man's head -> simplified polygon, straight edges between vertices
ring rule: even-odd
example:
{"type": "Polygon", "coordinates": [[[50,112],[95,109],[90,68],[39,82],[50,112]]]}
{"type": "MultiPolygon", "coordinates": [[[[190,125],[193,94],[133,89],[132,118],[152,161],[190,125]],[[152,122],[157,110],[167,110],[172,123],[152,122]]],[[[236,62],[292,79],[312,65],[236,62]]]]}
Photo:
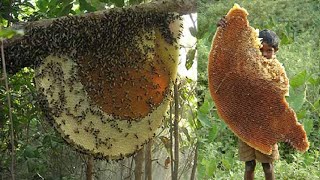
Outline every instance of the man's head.
{"type": "Polygon", "coordinates": [[[279,38],[276,34],[276,33],[270,30],[263,30],[259,32],[259,38],[262,38],[262,47],[260,48],[261,54],[268,59],[269,59],[273,58],[278,49],[279,43],[279,38]]]}

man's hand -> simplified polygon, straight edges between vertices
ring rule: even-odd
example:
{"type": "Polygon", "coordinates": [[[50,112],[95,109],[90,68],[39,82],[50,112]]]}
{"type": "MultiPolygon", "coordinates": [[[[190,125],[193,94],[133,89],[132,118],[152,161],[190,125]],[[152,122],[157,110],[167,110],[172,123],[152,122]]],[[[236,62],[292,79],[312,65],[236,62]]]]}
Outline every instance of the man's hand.
{"type": "Polygon", "coordinates": [[[217,23],[217,27],[221,27],[224,28],[226,27],[227,23],[225,16],[223,16],[217,23]]]}

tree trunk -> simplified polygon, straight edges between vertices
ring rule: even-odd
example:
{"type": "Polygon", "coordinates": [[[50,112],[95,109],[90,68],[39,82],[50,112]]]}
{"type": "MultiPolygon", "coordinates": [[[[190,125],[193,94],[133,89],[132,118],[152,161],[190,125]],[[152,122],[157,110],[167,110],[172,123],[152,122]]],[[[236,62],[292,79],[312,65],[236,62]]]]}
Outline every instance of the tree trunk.
{"type": "Polygon", "coordinates": [[[142,149],[138,151],[134,159],[135,161],[135,180],[142,180],[142,173],[143,175],[142,168],[144,160],[144,152],[143,147],[142,149]]]}
{"type": "Polygon", "coordinates": [[[87,166],[86,175],[86,180],[93,180],[93,172],[94,164],[94,160],[93,156],[88,156],[87,166]]]}
{"type": "Polygon", "coordinates": [[[10,172],[11,170],[11,176],[12,180],[15,180],[15,162],[16,164],[15,157],[16,159],[15,150],[14,138],[15,140],[14,133],[14,128],[12,115],[11,100],[11,96],[9,87],[8,78],[7,74],[5,57],[4,50],[4,44],[2,38],[1,40],[1,56],[3,72],[3,78],[5,82],[5,86],[6,90],[8,107],[9,116],[10,126],[10,133],[11,155],[11,167],[10,172]]]}
{"type": "Polygon", "coordinates": [[[174,159],[173,152],[173,148],[174,150],[173,145],[173,123],[172,116],[173,112],[172,107],[173,109],[172,105],[173,106],[171,102],[170,103],[170,115],[169,124],[170,130],[169,128],[170,134],[170,154],[171,162],[170,160],[171,173],[171,177],[173,177],[174,171],[173,166],[174,168],[174,164],[173,159],[174,159]]]}
{"type": "Polygon", "coordinates": [[[198,154],[198,148],[199,144],[197,142],[196,145],[194,155],[194,159],[192,169],[190,180],[195,180],[195,176],[197,168],[198,154]]]}
{"type": "Polygon", "coordinates": [[[153,142],[151,139],[148,144],[147,144],[145,148],[146,148],[145,153],[145,180],[152,180],[152,146],[153,142]]]}
{"type": "Polygon", "coordinates": [[[178,178],[179,159],[179,133],[178,129],[179,113],[179,101],[178,84],[177,79],[174,85],[174,94],[175,110],[174,125],[173,123],[174,129],[174,172],[172,178],[173,180],[177,180],[178,178]]]}

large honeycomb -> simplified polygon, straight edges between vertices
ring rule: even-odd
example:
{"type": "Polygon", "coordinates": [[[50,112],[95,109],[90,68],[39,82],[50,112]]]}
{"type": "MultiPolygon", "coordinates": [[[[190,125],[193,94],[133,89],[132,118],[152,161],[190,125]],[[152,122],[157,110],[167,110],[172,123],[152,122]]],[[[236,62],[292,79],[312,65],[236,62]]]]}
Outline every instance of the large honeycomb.
{"type": "Polygon", "coordinates": [[[26,58],[37,62],[35,80],[36,86],[39,93],[39,101],[46,117],[54,126],[64,139],[78,150],[85,153],[91,154],[97,158],[110,159],[120,159],[132,155],[153,137],[157,128],[161,125],[170,100],[171,86],[176,77],[179,52],[178,40],[181,32],[181,17],[174,13],[146,11],[140,8],[128,8],[126,9],[113,9],[106,12],[93,13],[88,16],[69,16],[53,20],[44,26],[34,26],[25,29],[25,34],[19,44],[8,45],[6,50],[10,56],[14,56],[15,51],[24,52],[23,56],[15,57],[18,62],[20,58],[26,58]]]}
{"type": "Polygon", "coordinates": [[[284,69],[277,59],[267,59],[263,57],[260,51],[261,42],[258,37],[258,33],[254,28],[250,27],[247,19],[248,11],[236,5],[226,14],[226,28],[218,27],[214,37],[209,57],[208,69],[209,87],[212,97],[216,105],[219,115],[233,132],[242,140],[254,148],[266,154],[272,154],[272,145],[281,141],[289,142],[294,148],[302,152],[308,150],[309,144],[303,126],[297,122],[297,118],[295,112],[291,109],[286,101],[285,97],[288,93],[288,79],[284,69]]]}

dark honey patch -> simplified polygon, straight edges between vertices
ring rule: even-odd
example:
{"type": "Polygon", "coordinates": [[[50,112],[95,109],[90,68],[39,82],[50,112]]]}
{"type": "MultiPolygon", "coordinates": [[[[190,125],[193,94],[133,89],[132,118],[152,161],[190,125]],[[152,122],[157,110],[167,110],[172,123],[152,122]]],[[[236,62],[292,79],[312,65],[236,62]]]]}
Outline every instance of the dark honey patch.
{"type": "MultiPolygon", "coordinates": [[[[48,26],[31,27],[26,29],[26,34],[20,44],[6,47],[7,57],[17,59],[13,62],[20,62],[22,58],[35,63],[36,68],[44,65],[43,60],[50,55],[60,58],[65,58],[64,63],[71,59],[73,65],[69,71],[61,73],[63,62],[56,67],[49,62],[35,78],[41,79],[50,73],[50,82],[56,85],[45,89],[38,84],[41,97],[40,103],[46,117],[55,127],[65,140],[79,151],[85,153],[90,154],[100,159],[122,159],[132,154],[143,146],[152,135],[156,127],[150,125],[160,123],[161,119],[148,119],[149,123],[140,129],[142,134],[149,133],[148,137],[144,137],[140,132],[131,133],[132,127],[140,120],[148,115],[163,102],[169,93],[169,85],[174,71],[168,64],[168,59],[175,65],[177,60],[162,49],[157,49],[154,31],[160,34],[166,45],[174,45],[178,48],[177,41],[169,27],[170,23],[181,17],[170,13],[149,12],[138,9],[117,9],[103,13],[103,17],[93,14],[89,16],[70,16],[55,20],[48,26]],[[102,131],[96,120],[101,121],[103,128],[115,129],[115,136],[126,139],[136,139],[130,145],[138,148],[134,151],[122,147],[116,147],[114,142],[119,140],[112,137],[113,135],[102,137],[102,131]],[[79,93],[88,94],[89,98],[89,107],[84,107],[85,96],[80,98],[69,107],[67,107],[70,92],[78,97],[79,93]],[[83,135],[84,132],[87,136],[87,142],[81,142],[74,140],[75,136],[83,135]],[[53,95],[51,91],[59,92],[56,105],[53,100],[48,100],[53,95]],[[127,120],[127,126],[123,127],[118,124],[119,119],[127,120]],[[119,153],[111,154],[112,150],[117,148],[122,149],[119,153]],[[76,123],[76,127],[66,128],[70,122],[76,123]],[[83,85],[83,89],[75,86],[79,81],[83,85]],[[19,56],[15,55],[17,51],[26,53],[19,56]],[[61,113],[65,113],[66,118],[61,120],[61,113]],[[103,112],[114,116],[111,118],[105,116],[103,112]],[[63,79],[64,75],[69,76],[67,80],[63,79]],[[95,146],[88,148],[90,143],[95,146]],[[98,111],[95,105],[100,106],[98,111]],[[92,115],[97,119],[91,119],[92,115]]],[[[12,66],[21,64],[8,64],[12,66]]]]}
{"type": "MultiPolygon", "coordinates": [[[[136,68],[128,67],[114,67],[107,69],[102,69],[99,71],[94,68],[90,69],[86,61],[82,61],[83,63],[79,71],[81,82],[84,86],[90,98],[91,102],[101,107],[101,108],[105,113],[113,115],[118,119],[129,120],[139,120],[146,116],[159,106],[168,93],[170,78],[170,74],[163,64],[153,65],[141,65],[136,68]]],[[[96,66],[103,67],[103,63],[96,66]]]]}

